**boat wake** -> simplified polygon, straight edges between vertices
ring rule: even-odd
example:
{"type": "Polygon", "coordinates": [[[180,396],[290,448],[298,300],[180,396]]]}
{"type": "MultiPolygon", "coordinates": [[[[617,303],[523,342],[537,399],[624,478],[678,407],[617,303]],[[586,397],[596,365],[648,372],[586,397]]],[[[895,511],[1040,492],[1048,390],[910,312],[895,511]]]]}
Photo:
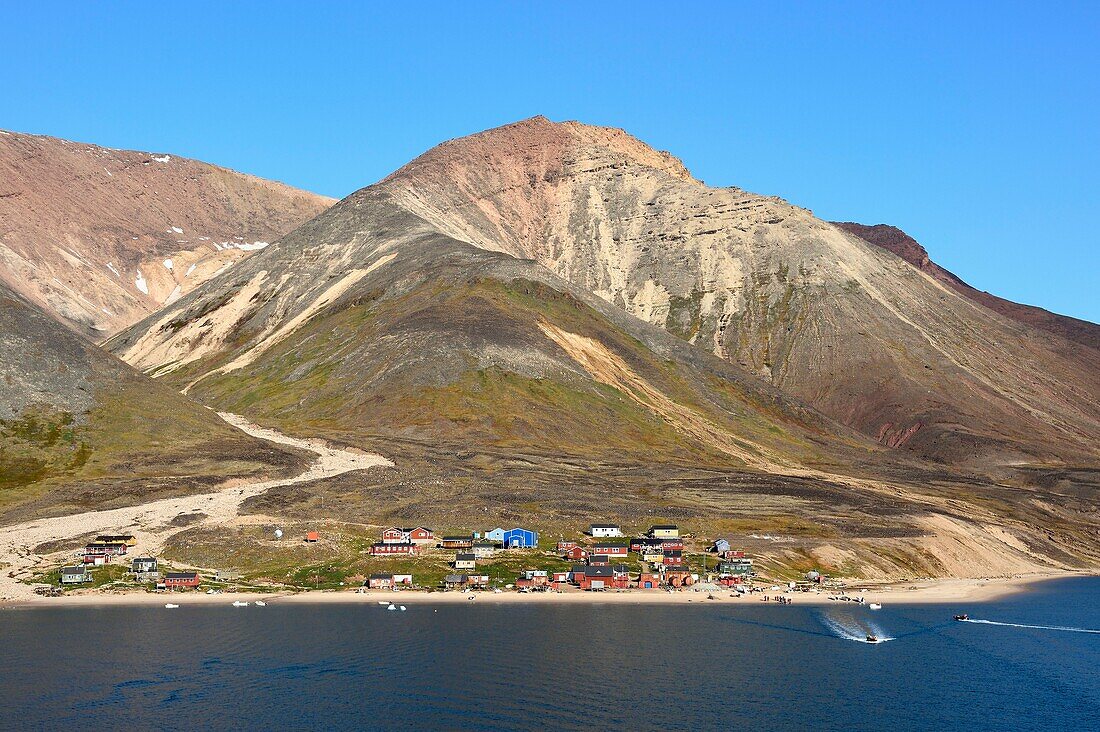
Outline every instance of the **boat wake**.
{"type": "Polygon", "coordinates": [[[861,619],[849,614],[841,614],[823,613],[819,618],[822,623],[835,637],[845,640],[871,644],[877,644],[895,639],[890,636],[877,624],[869,620],[861,619]]]}
{"type": "Polygon", "coordinates": [[[1074,627],[1060,626],[1052,626],[1011,623],[980,619],[967,619],[959,621],[968,623],[981,624],[1030,629],[1036,629],[1093,634],[1100,634],[1100,630],[1074,627]]]}

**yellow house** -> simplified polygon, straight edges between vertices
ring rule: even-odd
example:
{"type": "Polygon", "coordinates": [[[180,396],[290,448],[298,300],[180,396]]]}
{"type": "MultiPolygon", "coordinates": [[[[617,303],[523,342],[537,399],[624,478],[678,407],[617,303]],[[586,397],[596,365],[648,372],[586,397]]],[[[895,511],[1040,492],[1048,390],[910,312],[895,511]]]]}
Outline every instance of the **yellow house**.
{"type": "Polygon", "coordinates": [[[674,525],[655,525],[650,527],[648,535],[653,538],[660,538],[664,539],[669,538],[679,538],[679,534],[678,527],[674,525]]]}

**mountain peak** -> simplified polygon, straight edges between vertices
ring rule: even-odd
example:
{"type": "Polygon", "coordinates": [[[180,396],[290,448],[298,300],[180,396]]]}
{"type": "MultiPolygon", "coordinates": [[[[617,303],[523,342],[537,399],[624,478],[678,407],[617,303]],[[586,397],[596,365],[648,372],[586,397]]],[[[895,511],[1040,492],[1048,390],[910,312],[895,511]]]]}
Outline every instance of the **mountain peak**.
{"type": "Polygon", "coordinates": [[[619,128],[596,126],[574,121],[555,122],[540,114],[526,119],[441,143],[386,178],[383,183],[399,181],[420,184],[440,173],[453,173],[477,166],[485,173],[506,177],[551,179],[568,174],[579,165],[581,170],[589,169],[592,163],[613,167],[631,165],[649,168],[685,181],[695,181],[681,161],[666,151],[659,151],[619,128]]]}

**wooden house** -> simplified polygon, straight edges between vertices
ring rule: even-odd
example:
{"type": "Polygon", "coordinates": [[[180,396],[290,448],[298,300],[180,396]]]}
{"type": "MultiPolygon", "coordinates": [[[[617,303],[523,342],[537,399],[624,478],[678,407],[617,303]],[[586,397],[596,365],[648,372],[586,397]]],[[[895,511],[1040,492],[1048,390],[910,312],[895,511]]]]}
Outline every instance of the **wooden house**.
{"type": "Polygon", "coordinates": [[[92,576],[84,566],[73,566],[69,567],[63,567],[60,572],[59,581],[61,585],[70,585],[86,583],[92,581],[92,576]]]}
{"type": "Polygon", "coordinates": [[[472,553],[458,553],[454,560],[453,565],[456,570],[471,570],[475,568],[476,564],[476,556],[472,553]]]}
{"type": "Polygon", "coordinates": [[[167,589],[199,587],[200,579],[198,572],[168,572],[164,578],[163,583],[167,589]]]}
{"type": "Polygon", "coordinates": [[[623,535],[620,525],[612,524],[602,523],[604,524],[591,524],[589,534],[594,538],[603,538],[622,537],[623,535]]]}
{"type": "Polygon", "coordinates": [[[419,546],[410,542],[398,543],[389,543],[380,541],[371,545],[370,550],[371,555],[378,556],[409,556],[417,554],[419,546]]]}
{"type": "Polygon", "coordinates": [[[461,536],[456,535],[454,536],[444,536],[441,541],[442,547],[448,549],[472,549],[474,541],[471,535],[461,536]]]}
{"type": "Polygon", "coordinates": [[[646,534],[652,538],[679,538],[679,531],[677,525],[652,525],[646,534]]]}

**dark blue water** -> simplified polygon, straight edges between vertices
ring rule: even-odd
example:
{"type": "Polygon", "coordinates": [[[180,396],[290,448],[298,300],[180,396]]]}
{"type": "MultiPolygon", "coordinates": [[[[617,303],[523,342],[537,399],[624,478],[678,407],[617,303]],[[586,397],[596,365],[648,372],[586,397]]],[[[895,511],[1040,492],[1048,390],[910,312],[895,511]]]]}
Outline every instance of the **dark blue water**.
{"type": "Polygon", "coordinates": [[[163,729],[382,729],[410,723],[442,729],[722,729],[947,730],[1100,729],[1100,634],[951,622],[956,611],[999,622],[1100,629],[1100,579],[1076,579],[1045,583],[1032,593],[998,602],[969,606],[890,606],[876,612],[865,608],[703,604],[676,607],[583,605],[567,606],[417,605],[415,596],[405,596],[408,612],[388,612],[374,604],[355,605],[180,608],[62,608],[0,611],[0,728],[163,729]],[[865,636],[868,629],[889,641],[874,646],[844,638],[865,636]]]}

